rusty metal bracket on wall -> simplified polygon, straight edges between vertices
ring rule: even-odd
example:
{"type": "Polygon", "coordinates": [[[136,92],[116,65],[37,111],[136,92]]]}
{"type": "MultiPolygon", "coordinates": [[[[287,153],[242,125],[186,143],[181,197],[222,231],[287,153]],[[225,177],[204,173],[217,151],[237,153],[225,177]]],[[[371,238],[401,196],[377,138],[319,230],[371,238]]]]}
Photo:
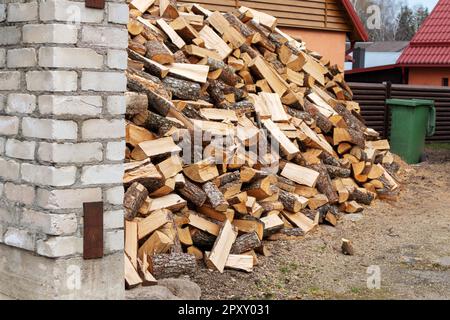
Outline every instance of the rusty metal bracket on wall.
{"type": "Polygon", "coordinates": [[[105,5],[105,0],[86,0],[85,5],[86,7],[91,8],[100,9],[104,9],[105,5]]]}
{"type": "Polygon", "coordinates": [[[93,259],[102,258],[104,250],[103,238],[103,234],[104,229],[103,224],[103,202],[91,202],[89,203],[83,203],[83,207],[84,215],[83,219],[84,223],[83,250],[83,259],[93,259]]]}

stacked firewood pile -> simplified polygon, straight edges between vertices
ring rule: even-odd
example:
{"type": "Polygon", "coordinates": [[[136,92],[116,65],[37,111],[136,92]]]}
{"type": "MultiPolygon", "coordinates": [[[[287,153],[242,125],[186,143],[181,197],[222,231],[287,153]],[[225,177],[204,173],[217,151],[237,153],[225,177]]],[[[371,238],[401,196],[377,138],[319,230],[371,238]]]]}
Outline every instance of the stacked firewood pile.
{"type": "Polygon", "coordinates": [[[257,254],[269,254],[262,240],[293,239],[301,237],[323,223],[335,225],[341,214],[359,212],[376,198],[395,197],[398,187],[394,177],[397,166],[386,140],[380,140],[376,132],[366,127],[359,113],[359,105],[352,101],[352,92],[345,82],[342,70],[278,29],[275,17],[244,7],[226,13],[212,12],[196,4],[177,6],[174,0],[160,0],[157,6],[153,0],[132,0],[130,6],[127,108],[125,184],[126,238],[125,248],[126,282],[128,286],[155,283],[155,279],[192,273],[204,262],[207,267],[223,272],[226,267],[250,272],[258,261],[257,254]]]}

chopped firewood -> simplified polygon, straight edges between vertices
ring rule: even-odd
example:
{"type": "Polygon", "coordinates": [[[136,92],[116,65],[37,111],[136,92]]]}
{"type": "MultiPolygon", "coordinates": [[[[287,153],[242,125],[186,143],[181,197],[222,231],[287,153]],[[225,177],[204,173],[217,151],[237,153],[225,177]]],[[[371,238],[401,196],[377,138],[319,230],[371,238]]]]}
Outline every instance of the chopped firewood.
{"type": "Polygon", "coordinates": [[[258,200],[266,198],[270,196],[274,193],[273,188],[272,190],[271,185],[276,183],[276,177],[272,176],[269,176],[262,179],[258,180],[255,181],[246,187],[245,190],[249,196],[255,197],[257,201],[258,200]]]}
{"type": "Polygon", "coordinates": [[[158,198],[154,198],[150,207],[150,211],[155,211],[161,209],[167,209],[171,210],[175,212],[183,208],[187,205],[186,201],[176,194],[171,194],[158,198]]]}
{"type": "Polygon", "coordinates": [[[291,163],[287,163],[281,173],[282,176],[291,180],[299,184],[304,185],[311,187],[314,187],[319,177],[319,173],[317,171],[313,170],[291,163]]]}
{"type": "Polygon", "coordinates": [[[350,240],[343,238],[342,239],[342,245],[341,247],[343,254],[348,255],[354,255],[354,251],[352,243],[350,240]]]}
{"type": "Polygon", "coordinates": [[[363,211],[363,207],[360,205],[355,201],[350,201],[348,202],[342,203],[340,207],[341,211],[348,213],[355,213],[363,211]]]}
{"type": "Polygon", "coordinates": [[[146,44],[147,51],[146,52],[146,57],[161,64],[169,64],[174,63],[174,59],[173,55],[169,49],[162,43],[157,40],[152,40],[154,41],[148,41],[146,44]]]}
{"type": "Polygon", "coordinates": [[[261,246],[261,242],[256,232],[250,232],[252,233],[247,233],[240,236],[236,238],[236,240],[233,245],[230,252],[234,254],[240,254],[253,249],[261,246]]]}
{"type": "Polygon", "coordinates": [[[136,270],[138,265],[137,263],[138,247],[138,238],[137,231],[138,229],[137,222],[133,221],[125,221],[125,242],[124,251],[129,258],[131,263],[136,270]]]}
{"type": "Polygon", "coordinates": [[[156,254],[149,257],[149,270],[152,275],[157,279],[168,278],[176,278],[182,275],[191,275],[195,273],[197,269],[197,264],[196,260],[194,256],[186,253],[172,253],[168,254],[156,254]]]}
{"type": "Polygon", "coordinates": [[[271,120],[267,119],[266,120],[262,120],[262,122],[265,127],[270,133],[271,137],[278,142],[280,148],[286,156],[288,160],[290,160],[295,157],[295,155],[299,153],[300,151],[297,146],[294,145],[285,135],[271,120]]]}
{"type": "Polygon", "coordinates": [[[145,128],[138,126],[132,123],[127,123],[126,126],[126,143],[131,145],[131,146],[135,147],[140,143],[145,141],[154,140],[156,139],[156,136],[145,128]]]}
{"type": "Polygon", "coordinates": [[[308,199],[305,198],[296,194],[287,192],[283,190],[280,190],[279,197],[279,201],[283,204],[284,208],[285,209],[291,212],[296,213],[307,206],[308,204],[308,199]]]}
{"type": "Polygon", "coordinates": [[[284,226],[284,222],[281,219],[278,214],[273,214],[271,215],[267,215],[267,216],[260,219],[264,224],[264,236],[267,236],[275,233],[279,231],[284,226]]]}
{"type": "Polygon", "coordinates": [[[126,92],[125,94],[126,108],[126,116],[131,117],[144,111],[147,110],[148,106],[148,100],[147,95],[138,93],[136,92],[126,92]]]}
{"type": "Polygon", "coordinates": [[[203,252],[201,250],[194,246],[191,246],[187,248],[187,253],[193,255],[194,255],[196,260],[203,260],[203,252]]]}
{"type": "Polygon", "coordinates": [[[127,220],[132,220],[136,215],[139,209],[148,195],[148,191],[145,186],[135,181],[128,189],[124,196],[124,200],[125,218],[127,220]]]}
{"type": "Polygon", "coordinates": [[[210,254],[207,257],[206,265],[210,268],[214,268],[223,273],[231,248],[236,239],[237,235],[237,231],[229,221],[225,221],[218,235],[210,254]]]}
{"type": "Polygon", "coordinates": [[[302,213],[293,213],[286,211],[282,211],[282,214],[293,224],[299,228],[305,233],[307,233],[312,230],[316,227],[316,223],[312,220],[307,217],[302,213]]]}
{"type": "Polygon", "coordinates": [[[313,197],[309,199],[308,204],[309,208],[314,210],[328,203],[329,201],[329,200],[326,195],[322,194],[318,194],[313,197]]]}
{"type": "Polygon", "coordinates": [[[180,241],[182,245],[188,246],[192,246],[193,244],[191,235],[189,229],[189,227],[184,227],[186,228],[177,228],[179,241],[180,241]]]}
{"type": "Polygon", "coordinates": [[[178,190],[178,191],[183,197],[196,205],[196,206],[201,207],[205,202],[207,198],[207,196],[203,189],[195,184],[188,180],[185,180],[185,183],[183,187],[178,190]]]}
{"type": "Polygon", "coordinates": [[[214,30],[206,25],[199,31],[199,35],[205,42],[205,47],[211,50],[213,50],[217,51],[221,58],[221,60],[225,59],[226,57],[230,55],[233,50],[233,49],[229,47],[225,41],[218,35],[214,32],[214,30]]]}
{"type": "Polygon", "coordinates": [[[151,256],[158,253],[167,253],[174,244],[173,239],[167,235],[160,231],[155,231],[144,243],[138,250],[138,256],[141,260],[146,255],[151,256]]]}
{"type": "Polygon", "coordinates": [[[203,185],[203,191],[206,193],[208,200],[211,205],[215,210],[223,212],[227,210],[229,205],[225,198],[223,194],[215,184],[211,182],[208,182],[203,185]]]}
{"type": "Polygon", "coordinates": [[[174,155],[156,165],[157,169],[161,172],[165,179],[168,179],[173,177],[182,171],[182,161],[180,157],[176,155],[174,155]]]}
{"type": "Polygon", "coordinates": [[[126,254],[124,254],[125,272],[125,281],[128,289],[135,287],[142,283],[142,279],[140,277],[138,273],[126,254]]]}
{"type": "Polygon", "coordinates": [[[181,151],[181,148],[174,143],[172,137],[165,137],[167,138],[162,138],[154,140],[149,141],[145,141],[138,144],[132,153],[132,158],[136,160],[142,160],[146,158],[152,158],[152,157],[175,153],[181,151]]]}
{"type": "Polygon", "coordinates": [[[195,227],[200,230],[207,232],[212,235],[216,236],[218,235],[220,230],[220,226],[203,218],[199,216],[194,214],[190,214],[189,217],[189,225],[195,227]]]}
{"type": "Polygon", "coordinates": [[[242,220],[236,219],[231,223],[237,228],[239,232],[248,233],[252,232],[256,232],[260,240],[264,239],[263,238],[264,228],[264,224],[260,221],[256,220],[242,220]]]}
{"type": "Polygon", "coordinates": [[[159,210],[154,212],[145,218],[138,222],[137,231],[138,239],[141,239],[159,228],[171,220],[171,211],[162,209],[164,210],[159,210]]]}
{"type": "Polygon", "coordinates": [[[215,178],[219,176],[219,173],[217,167],[214,163],[213,159],[209,158],[186,167],[183,170],[184,174],[190,179],[196,182],[200,183],[204,183],[215,178]]]}

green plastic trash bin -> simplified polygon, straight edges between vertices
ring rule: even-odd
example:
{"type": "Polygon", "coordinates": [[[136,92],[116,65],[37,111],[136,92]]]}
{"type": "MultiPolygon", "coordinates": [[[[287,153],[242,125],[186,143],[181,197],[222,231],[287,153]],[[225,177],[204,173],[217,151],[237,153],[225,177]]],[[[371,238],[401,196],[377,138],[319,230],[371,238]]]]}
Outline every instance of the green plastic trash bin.
{"type": "Polygon", "coordinates": [[[392,152],[399,155],[405,161],[410,164],[418,163],[424,151],[425,142],[425,138],[434,135],[435,131],[436,116],[436,112],[433,100],[425,100],[413,99],[409,100],[403,99],[389,99],[385,101],[390,108],[392,117],[391,119],[390,142],[392,152]]]}

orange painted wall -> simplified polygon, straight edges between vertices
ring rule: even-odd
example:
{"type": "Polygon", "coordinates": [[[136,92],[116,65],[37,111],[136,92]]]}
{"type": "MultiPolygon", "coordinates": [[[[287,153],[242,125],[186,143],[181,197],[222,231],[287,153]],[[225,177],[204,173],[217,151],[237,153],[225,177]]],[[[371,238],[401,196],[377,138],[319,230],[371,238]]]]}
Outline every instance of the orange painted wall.
{"type": "Polygon", "coordinates": [[[445,68],[432,67],[428,68],[409,68],[409,85],[420,85],[441,86],[442,84],[442,78],[450,78],[450,68],[445,68]]]}
{"type": "Polygon", "coordinates": [[[326,58],[330,59],[331,63],[344,67],[345,57],[346,32],[340,32],[320,30],[289,28],[279,28],[284,32],[296,39],[300,39],[305,42],[308,49],[319,52],[326,58]]]}

